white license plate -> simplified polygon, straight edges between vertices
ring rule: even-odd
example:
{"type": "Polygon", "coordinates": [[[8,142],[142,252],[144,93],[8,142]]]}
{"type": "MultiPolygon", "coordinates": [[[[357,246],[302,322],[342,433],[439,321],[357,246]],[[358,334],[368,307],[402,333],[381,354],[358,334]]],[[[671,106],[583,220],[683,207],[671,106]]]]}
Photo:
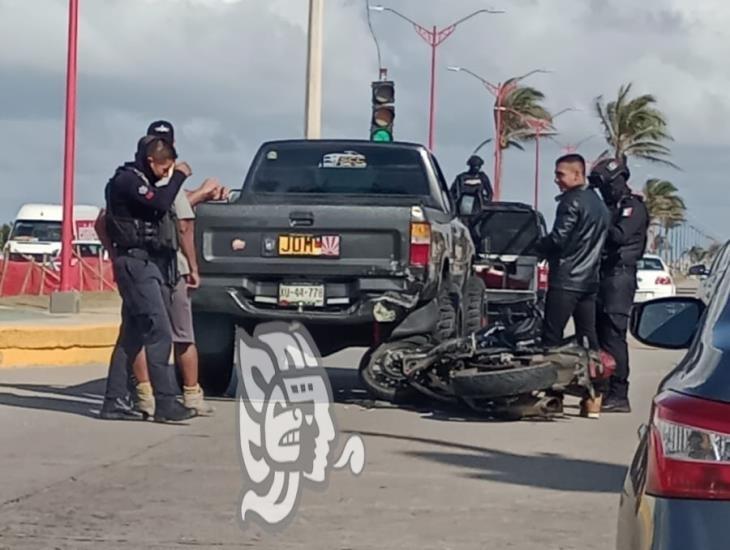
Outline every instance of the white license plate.
{"type": "Polygon", "coordinates": [[[324,285],[287,284],[281,284],[279,287],[279,305],[311,306],[320,307],[324,306],[325,294],[324,285]]]}

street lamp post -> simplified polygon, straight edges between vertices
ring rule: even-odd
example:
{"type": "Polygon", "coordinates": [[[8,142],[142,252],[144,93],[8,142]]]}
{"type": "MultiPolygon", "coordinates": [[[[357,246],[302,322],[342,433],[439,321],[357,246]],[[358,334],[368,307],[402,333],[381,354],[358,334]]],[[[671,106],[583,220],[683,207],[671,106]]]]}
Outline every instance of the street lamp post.
{"type": "Polygon", "coordinates": [[[494,171],[494,182],[495,200],[499,200],[501,196],[502,152],[502,140],[503,118],[502,114],[505,109],[503,107],[503,101],[508,94],[515,89],[520,81],[536,73],[548,73],[549,71],[542,69],[536,69],[503,83],[494,84],[470,70],[462,67],[451,66],[447,69],[454,72],[463,72],[477,79],[495,96],[494,117],[495,124],[494,171]]]}
{"type": "Polygon", "coordinates": [[[305,100],[305,135],[307,139],[318,139],[321,135],[322,86],[323,26],[323,0],[309,0],[309,17],[307,63],[307,76],[305,100]]]}
{"type": "Polygon", "coordinates": [[[370,6],[370,10],[382,12],[390,12],[411,24],[419,35],[431,48],[431,65],[430,86],[429,119],[428,148],[433,151],[434,147],[435,123],[435,104],[436,82],[436,50],[444,41],[452,35],[456,27],[462,23],[480,14],[485,13],[496,14],[505,12],[501,10],[481,9],[476,11],[441,29],[434,25],[431,29],[427,28],[421,25],[410,18],[391,8],[379,5],[375,6],[370,6]]]}

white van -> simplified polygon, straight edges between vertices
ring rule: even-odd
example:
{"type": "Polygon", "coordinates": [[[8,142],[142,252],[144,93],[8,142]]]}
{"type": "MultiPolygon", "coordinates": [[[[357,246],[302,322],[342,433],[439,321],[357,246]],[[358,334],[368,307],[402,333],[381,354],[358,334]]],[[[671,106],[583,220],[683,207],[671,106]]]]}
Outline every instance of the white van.
{"type": "MultiPolygon", "coordinates": [[[[58,255],[61,249],[61,242],[63,211],[62,205],[52,204],[26,204],[21,207],[16,216],[4,251],[7,258],[13,260],[29,259],[31,256],[37,260],[50,259],[58,255]]],[[[91,242],[101,245],[93,229],[93,225],[100,211],[100,207],[89,205],[74,205],[73,240],[78,241],[91,242]]]]}

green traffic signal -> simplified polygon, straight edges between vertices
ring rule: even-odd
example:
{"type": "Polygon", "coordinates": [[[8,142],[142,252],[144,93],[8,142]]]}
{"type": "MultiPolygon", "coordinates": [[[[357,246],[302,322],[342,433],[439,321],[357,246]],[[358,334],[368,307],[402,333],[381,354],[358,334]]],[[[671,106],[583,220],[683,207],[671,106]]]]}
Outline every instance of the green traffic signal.
{"type": "Polygon", "coordinates": [[[370,140],[378,142],[394,142],[394,130],[393,126],[395,115],[395,87],[393,81],[386,80],[376,81],[371,83],[372,91],[372,96],[370,134],[370,140]]]}
{"type": "Polygon", "coordinates": [[[379,142],[392,142],[393,138],[391,134],[388,130],[382,129],[378,129],[371,135],[372,141],[379,142]]]}

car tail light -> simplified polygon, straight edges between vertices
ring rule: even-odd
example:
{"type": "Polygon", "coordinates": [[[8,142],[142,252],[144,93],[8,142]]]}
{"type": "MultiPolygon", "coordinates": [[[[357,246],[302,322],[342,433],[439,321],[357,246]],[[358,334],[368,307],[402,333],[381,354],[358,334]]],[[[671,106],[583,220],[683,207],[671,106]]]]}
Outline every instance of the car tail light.
{"type": "Polygon", "coordinates": [[[647,492],[653,496],[713,500],[730,500],[730,404],[706,400],[666,391],[655,399],[652,423],[650,430],[647,481],[647,492]]]}
{"type": "Polygon", "coordinates": [[[537,270],[538,284],[538,290],[542,291],[543,290],[547,290],[548,286],[548,281],[549,269],[547,265],[539,265],[537,270]]]}
{"type": "Polygon", "coordinates": [[[658,276],[655,282],[656,285],[671,285],[672,281],[670,277],[664,276],[658,276]]]}
{"type": "Polygon", "coordinates": [[[411,212],[410,235],[410,247],[409,254],[411,266],[424,267],[428,265],[430,256],[431,246],[431,225],[425,219],[423,211],[420,207],[413,207],[411,212]]]}

